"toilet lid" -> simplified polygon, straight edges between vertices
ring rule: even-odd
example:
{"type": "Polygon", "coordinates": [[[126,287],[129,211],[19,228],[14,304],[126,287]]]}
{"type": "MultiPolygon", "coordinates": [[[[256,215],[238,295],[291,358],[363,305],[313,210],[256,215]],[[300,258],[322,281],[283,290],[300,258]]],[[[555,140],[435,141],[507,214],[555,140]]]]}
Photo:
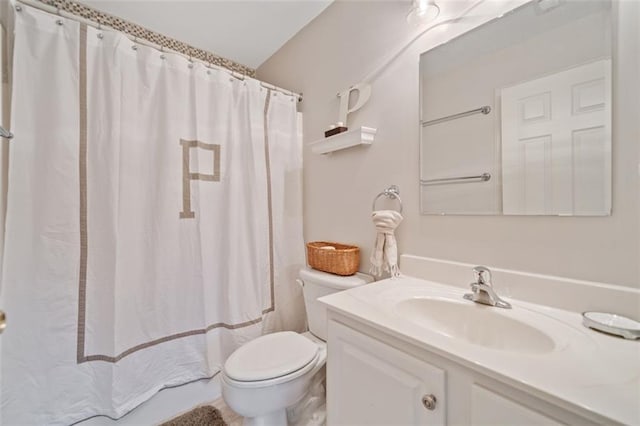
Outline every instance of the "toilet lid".
{"type": "Polygon", "coordinates": [[[232,379],[240,381],[257,381],[270,379],[286,375],[302,368],[314,359],[319,349],[317,345],[308,339],[297,333],[291,332],[278,332],[259,337],[247,343],[234,352],[227,360],[224,367],[225,374],[232,379]]]}

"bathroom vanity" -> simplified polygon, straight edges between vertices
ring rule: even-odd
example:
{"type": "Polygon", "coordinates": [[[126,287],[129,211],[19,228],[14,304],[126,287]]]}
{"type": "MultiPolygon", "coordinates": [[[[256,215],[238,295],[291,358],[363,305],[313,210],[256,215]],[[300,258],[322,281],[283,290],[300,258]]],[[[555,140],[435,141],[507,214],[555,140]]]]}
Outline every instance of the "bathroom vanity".
{"type": "Polygon", "coordinates": [[[640,424],[640,343],[595,332],[582,326],[580,313],[511,299],[513,309],[504,309],[477,304],[462,298],[467,289],[409,277],[382,281],[320,299],[329,307],[328,330],[327,408],[329,425],[379,424],[392,425],[445,424],[581,424],[640,424]]]}

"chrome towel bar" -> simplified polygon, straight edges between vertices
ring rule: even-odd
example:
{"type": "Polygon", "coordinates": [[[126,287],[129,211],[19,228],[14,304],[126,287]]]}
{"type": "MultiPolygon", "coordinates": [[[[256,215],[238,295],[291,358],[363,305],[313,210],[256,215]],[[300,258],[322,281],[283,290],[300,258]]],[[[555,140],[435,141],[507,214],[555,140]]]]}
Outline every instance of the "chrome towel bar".
{"type": "Polygon", "coordinates": [[[464,176],[445,178],[428,179],[424,180],[420,179],[420,184],[424,186],[433,185],[451,184],[460,183],[466,183],[483,182],[488,181],[492,178],[490,173],[485,173],[475,176],[464,176]]]}
{"type": "Polygon", "coordinates": [[[481,113],[485,115],[489,114],[491,111],[491,107],[487,105],[482,107],[464,112],[454,114],[436,119],[421,122],[422,127],[424,127],[456,119],[476,114],[481,113]]]}

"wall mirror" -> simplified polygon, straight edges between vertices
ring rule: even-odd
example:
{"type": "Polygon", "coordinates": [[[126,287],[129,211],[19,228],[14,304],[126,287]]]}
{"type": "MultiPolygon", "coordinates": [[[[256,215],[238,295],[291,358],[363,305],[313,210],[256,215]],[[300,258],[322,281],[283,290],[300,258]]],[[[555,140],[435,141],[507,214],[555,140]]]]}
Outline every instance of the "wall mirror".
{"type": "Polygon", "coordinates": [[[448,214],[563,215],[602,216],[611,214],[611,181],[612,5],[610,1],[596,0],[572,1],[540,0],[533,1],[422,54],[420,60],[420,97],[421,107],[420,168],[421,212],[425,214],[448,214]]]}

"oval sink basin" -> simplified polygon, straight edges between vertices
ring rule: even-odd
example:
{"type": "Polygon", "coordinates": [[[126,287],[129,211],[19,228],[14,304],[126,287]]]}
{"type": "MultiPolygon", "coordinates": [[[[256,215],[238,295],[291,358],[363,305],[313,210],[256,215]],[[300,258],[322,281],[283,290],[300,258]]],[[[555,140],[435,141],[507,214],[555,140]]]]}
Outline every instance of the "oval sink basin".
{"type": "Polygon", "coordinates": [[[502,314],[503,309],[471,302],[432,298],[413,298],[400,301],[396,304],[395,309],[396,314],[419,325],[425,326],[436,332],[453,338],[462,339],[470,343],[492,349],[521,353],[534,354],[550,353],[556,346],[554,340],[542,331],[524,322],[506,315],[513,314],[513,310],[505,310],[502,314]]]}

